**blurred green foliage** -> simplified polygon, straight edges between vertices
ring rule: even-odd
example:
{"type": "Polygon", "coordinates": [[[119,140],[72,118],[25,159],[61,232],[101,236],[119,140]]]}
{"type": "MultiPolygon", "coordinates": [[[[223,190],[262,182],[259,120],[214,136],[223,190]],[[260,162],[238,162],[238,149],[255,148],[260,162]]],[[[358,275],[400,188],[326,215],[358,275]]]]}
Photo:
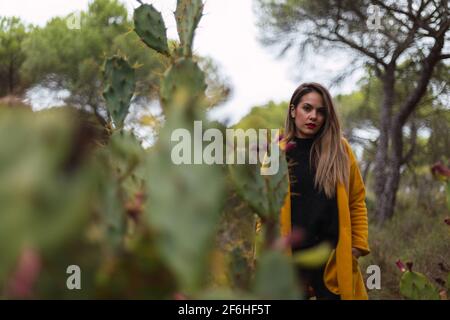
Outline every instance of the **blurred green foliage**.
{"type": "Polygon", "coordinates": [[[0,98],[6,95],[21,94],[25,90],[28,84],[24,78],[20,73],[20,69],[22,64],[26,58],[25,52],[22,47],[23,44],[27,38],[27,27],[16,17],[0,17],[0,98]]]}

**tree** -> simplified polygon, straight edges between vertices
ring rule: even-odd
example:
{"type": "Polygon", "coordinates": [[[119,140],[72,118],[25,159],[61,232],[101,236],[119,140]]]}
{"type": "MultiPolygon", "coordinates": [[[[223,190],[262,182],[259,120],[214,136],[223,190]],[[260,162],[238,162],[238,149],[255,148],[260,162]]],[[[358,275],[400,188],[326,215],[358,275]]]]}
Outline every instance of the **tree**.
{"type": "MultiPolygon", "coordinates": [[[[402,168],[402,172],[410,171],[414,176],[418,167],[427,166],[440,160],[446,161],[445,156],[450,148],[448,136],[450,136],[448,118],[450,114],[447,101],[442,100],[442,90],[429,90],[421,101],[419,107],[409,118],[404,128],[403,133],[405,152],[405,164],[402,168]]],[[[382,84],[380,80],[367,74],[360,82],[359,89],[347,95],[337,95],[335,98],[338,110],[344,125],[344,133],[351,143],[358,145],[363,149],[361,163],[364,181],[368,182],[369,172],[375,161],[376,149],[379,137],[375,133],[379,126],[380,112],[377,99],[382,93],[382,84]]],[[[401,85],[396,86],[396,96],[398,101],[406,100],[408,93],[408,80],[407,75],[399,75],[401,85]]],[[[435,75],[431,85],[438,87],[439,75],[435,75]]]]}
{"type": "Polygon", "coordinates": [[[20,67],[25,58],[25,53],[22,47],[22,45],[27,35],[27,27],[16,17],[0,17],[0,97],[8,95],[21,95],[26,87],[24,80],[19,73],[20,67]]]}
{"type": "MultiPolygon", "coordinates": [[[[102,75],[101,70],[105,57],[117,53],[127,57],[130,64],[136,67],[136,91],[133,103],[143,108],[158,97],[160,79],[169,62],[167,57],[147,49],[136,34],[132,32],[133,24],[124,5],[117,0],[95,0],[90,3],[87,11],[80,13],[80,30],[69,29],[67,22],[67,17],[57,17],[52,19],[42,28],[34,28],[24,45],[27,55],[21,69],[22,74],[26,75],[30,83],[36,86],[42,86],[56,90],[67,90],[70,94],[64,102],[77,107],[93,111],[101,123],[105,124],[106,114],[104,101],[101,94],[103,87],[102,75]]],[[[213,61],[202,57],[196,57],[200,60],[205,60],[204,69],[208,73],[209,87],[213,92],[211,99],[211,104],[216,105],[226,99],[230,92],[229,85],[219,74],[218,70],[213,61]]],[[[174,49],[177,43],[172,40],[171,44],[174,49]]],[[[137,122],[133,114],[129,117],[137,122]]]]}
{"type": "MultiPolygon", "coordinates": [[[[134,48],[138,51],[139,47],[135,37],[120,37],[132,28],[127,18],[128,14],[126,8],[116,0],[96,0],[89,4],[88,11],[80,13],[80,29],[70,29],[67,23],[67,17],[56,17],[49,21],[44,28],[34,28],[24,45],[27,55],[22,68],[22,73],[28,77],[31,84],[42,86],[57,90],[68,90],[70,94],[66,100],[67,104],[92,110],[96,114],[99,121],[104,123],[104,103],[101,97],[102,82],[101,77],[101,69],[105,56],[118,50],[120,44],[131,52],[134,48]]],[[[151,61],[146,67],[153,67],[157,60],[154,56],[140,62],[143,63],[151,61]]]]}
{"type": "Polygon", "coordinates": [[[286,113],[288,102],[282,102],[277,104],[271,101],[265,105],[253,107],[250,112],[237,123],[234,127],[244,129],[244,130],[249,129],[275,129],[284,128],[286,113]]]}
{"type": "Polygon", "coordinates": [[[376,216],[381,223],[393,215],[401,169],[408,159],[409,152],[404,150],[403,131],[411,115],[419,108],[420,102],[426,93],[436,69],[449,58],[448,45],[450,25],[448,2],[446,0],[396,1],[362,0],[355,1],[345,0],[322,1],[264,0],[257,0],[259,11],[259,24],[262,36],[261,41],[267,45],[281,46],[281,55],[293,48],[298,48],[302,58],[311,49],[317,52],[327,52],[339,50],[346,50],[354,54],[352,64],[358,67],[364,65],[372,70],[382,84],[382,99],[379,105],[379,133],[375,164],[375,192],[377,196],[376,216]],[[408,79],[407,97],[403,100],[399,101],[395,94],[399,84],[399,70],[402,65],[413,77],[408,79]],[[368,26],[374,26],[374,12],[367,12],[371,4],[373,9],[378,10],[379,24],[371,31],[368,26]],[[402,64],[409,60],[414,63],[408,65],[402,64]]]}

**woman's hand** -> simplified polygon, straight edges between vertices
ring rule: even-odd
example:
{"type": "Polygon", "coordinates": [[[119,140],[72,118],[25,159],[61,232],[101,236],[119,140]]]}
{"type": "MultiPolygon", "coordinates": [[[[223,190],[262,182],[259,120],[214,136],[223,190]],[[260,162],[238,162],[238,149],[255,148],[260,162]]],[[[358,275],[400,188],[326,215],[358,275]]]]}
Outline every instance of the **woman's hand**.
{"type": "Polygon", "coordinates": [[[360,250],[357,248],[353,247],[352,249],[352,253],[355,258],[358,259],[362,254],[361,250],[360,250]]]}

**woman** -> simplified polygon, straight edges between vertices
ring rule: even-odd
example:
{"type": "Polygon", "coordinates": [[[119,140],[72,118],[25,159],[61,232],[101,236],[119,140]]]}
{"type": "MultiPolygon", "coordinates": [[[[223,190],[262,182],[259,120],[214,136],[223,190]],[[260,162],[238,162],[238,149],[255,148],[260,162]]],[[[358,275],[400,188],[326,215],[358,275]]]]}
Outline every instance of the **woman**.
{"type": "Polygon", "coordinates": [[[317,270],[298,270],[309,289],[313,289],[317,299],[367,299],[367,295],[357,259],[369,253],[367,211],[365,203],[365,187],[354,155],[347,141],[342,135],[339,122],[332,99],[327,89],[316,83],[304,83],[297,88],[291,98],[286,120],[283,145],[294,146],[286,150],[286,156],[289,163],[289,191],[281,211],[281,234],[286,237],[295,229],[301,230],[303,238],[300,244],[292,247],[292,251],[305,249],[324,241],[330,242],[334,249],[327,263],[317,270]]]}

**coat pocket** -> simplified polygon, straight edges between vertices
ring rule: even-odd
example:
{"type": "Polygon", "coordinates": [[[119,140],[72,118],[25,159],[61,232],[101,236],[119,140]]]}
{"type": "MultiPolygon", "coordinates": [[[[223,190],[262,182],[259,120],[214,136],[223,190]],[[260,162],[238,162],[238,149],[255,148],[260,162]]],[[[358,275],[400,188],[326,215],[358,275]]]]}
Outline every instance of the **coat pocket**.
{"type": "MultiPolygon", "coordinates": [[[[327,263],[325,269],[324,273],[323,278],[324,283],[328,290],[335,294],[339,295],[339,288],[337,272],[336,252],[337,251],[333,250],[327,263]]],[[[363,284],[363,279],[360,270],[358,260],[352,254],[352,269],[347,271],[352,273],[352,291],[354,296],[358,294],[361,290],[361,284],[363,284]]]]}
{"type": "Polygon", "coordinates": [[[331,253],[325,268],[323,279],[325,285],[329,291],[337,295],[339,295],[339,290],[337,274],[336,252],[334,249],[331,253]]]}
{"type": "Polygon", "coordinates": [[[361,272],[359,265],[358,259],[356,258],[352,255],[352,259],[353,285],[353,293],[354,299],[363,300],[367,300],[368,298],[367,292],[365,286],[364,279],[361,272]]]}

